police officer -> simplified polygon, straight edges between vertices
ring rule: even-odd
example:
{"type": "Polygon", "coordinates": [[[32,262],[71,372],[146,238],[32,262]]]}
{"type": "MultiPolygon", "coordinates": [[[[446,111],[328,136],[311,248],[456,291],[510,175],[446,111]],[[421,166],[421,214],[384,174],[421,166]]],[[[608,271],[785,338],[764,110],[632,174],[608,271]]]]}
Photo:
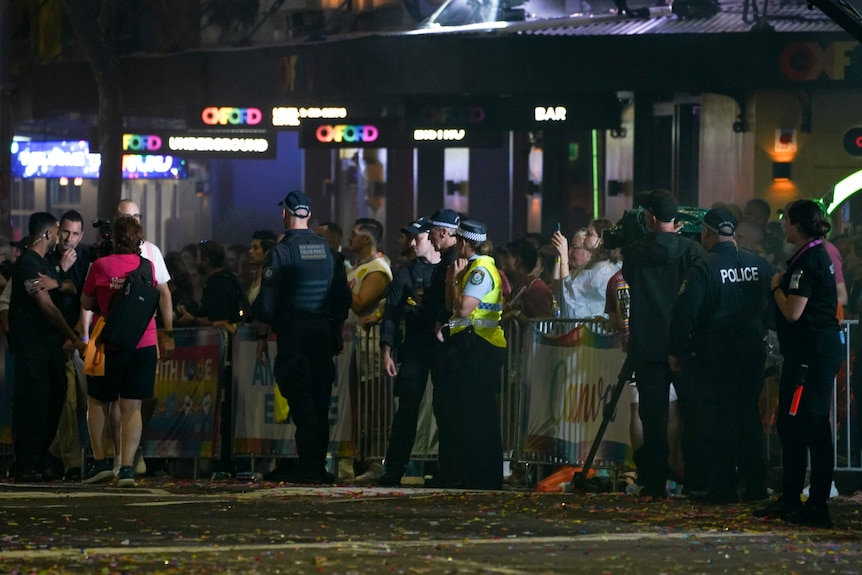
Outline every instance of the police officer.
{"type": "Polygon", "coordinates": [[[309,230],[308,223],[311,214],[310,199],[300,191],[292,191],[279,204],[283,209],[283,220],[287,230],[282,240],[268,252],[262,268],[261,292],[255,302],[254,315],[258,329],[257,361],[264,362],[269,350],[267,340],[270,329],[277,334],[277,355],[274,368],[277,384],[290,405],[292,418],[296,426],[298,465],[289,479],[293,482],[314,483],[331,483],[334,478],[324,470],[329,441],[329,408],[332,386],[335,379],[333,332],[339,333],[351,304],[351,294],[347,284],[345,271],[324,238],[309,230]]]}
{"type": "MultiPolygon", "coordinates": [[[[434,345],[428,352],[433,358],[432,374],[433,392],[433,410],[438,429],[438,471],[432,484],[437,487],[459,487],[462,480],[463,445],[461,444],[460,413],[456,406],[449,405],[445,398],[453,394],[446,389],[454,385],[449,375],[450,371],[442,343],[434,338],[434,345]]],[[[420,312],[422,325],[434,335],[448,322],[452,307],[447,306],[446,299],[449,287],[447,283],[447,269],[458,257],[458,252],[456,232],[461,219],[458,213],[450,209],[439,209],[431,215],[429,238],[440,257],[440,262],[432,273],[430,283],[426,289],[420,312]]]]}
{"type": "Polygon", "coordinates": [[[779,517],[789,522],[818,527],[830,527],[831,523],[827,502],[831,488],[834,464],[834,448],[829,417],[832,404],[833,383],[844,353],[836,316],[837,292],[834,267],[825,248],[823,239],[831,227],[818,205],[810,200],[797,200],[789,205],[783,223],[785,239],[797,247],[797,251],[790,259],[785,274],[774,274],[771,283],[776,312],[777,333],[784,360],[779,388],[778,433],[781,441],[784,472],[781,497],[754,514],[759,517],[779,517]],[[800,500],[809,459],[811,468],[809,497],[803,506],[800,500]]]}
{"type": "Polygon", "coordinates": [[[503,306],[502,281],[491,254],[493,248],[487,240],[487,232],[483,223],[470,220],[462,220],[456,233],[459,257],[447,270],[447,302],[452,312],[447,326],[446,357],[450,372],[448,377],[454,385],[447,387],[446,404],[460,407],[463,451],[463,487],[470,489],[502,489],[502,444],[499,412],[496,400],[501,380],[501,371],[505,356],[506,340],[500,324],[503,306]]]}
{"type": "Polygon", "coordinates": [[[701,231],[701,244],[709,253],[689,269],[674,308],[669,341],[669,367],[676,373],[684,370],[692,388],[693,406],[697,415],[698,428],[684,430],[696,435],[708,469],[709,482],[705,493],[691,493],[692,498],[715,504],[733,503],[739,500],[736,484],[736,465],[744,480],[743,498],[749,501],[766,498],[766,464],[763,456],[761,423],[758,402],[762,387],[766,355],[764,315],[767,309],[770,281],[775,269],[762,257],[737,246],[734,239],[737,222],[728,209],[714,208],[704,215],[701,231]]]}
{"type": "Polygon", "coordinates": [[[429,285],[432,273],[441,256],[427,238],[431,220],[424,217],[401,229],[415,257],[399,270],[388,287],[380,334],[382,359],[382,366],[387,375],[395,378],[394,393],[398,398],[398,406],[392,422],[389,441],[385,459],[385,472],[378,482],[382,486],[399,486],[410,456],[415,438],[420,406],[434,357],[427,352],[434,345],[433,333],[422,324],[419,314],[423,300],[425,286],[429,285]],[[403,340],[399,345],[399,327],[403,317],[405,328],[403,340]],[[397,348],[399,365],[397,369],[391,352],[397,348]]]}

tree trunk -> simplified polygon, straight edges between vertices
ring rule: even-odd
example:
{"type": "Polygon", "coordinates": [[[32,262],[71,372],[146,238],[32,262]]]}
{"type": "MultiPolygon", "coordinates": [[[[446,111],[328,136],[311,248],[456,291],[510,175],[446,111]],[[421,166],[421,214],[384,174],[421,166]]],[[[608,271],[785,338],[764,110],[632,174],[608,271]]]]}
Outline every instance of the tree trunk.
{"type": "Polygon", "coordinates": [[[98,127],[99,131],[99,149],[101,156],[101,164],[98,187],[97,216],[101,218],[112,218],[116,205],[122,197],[122,148],[123,116],[121,98],[121,71],[118,53],[111,34],[111,18],[104,16],[115,11],[118,0],[102,0],[102,13],[98,18],[90,12],[88,0],[60,0],[82,49],[94,73],[99,95],[98,127]]]}

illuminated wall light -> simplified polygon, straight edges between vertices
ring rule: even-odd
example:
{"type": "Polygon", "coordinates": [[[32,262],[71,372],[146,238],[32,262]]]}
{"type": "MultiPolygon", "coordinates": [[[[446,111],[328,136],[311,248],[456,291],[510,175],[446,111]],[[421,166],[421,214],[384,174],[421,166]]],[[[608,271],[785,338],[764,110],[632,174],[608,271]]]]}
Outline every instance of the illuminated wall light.
{"type": "Polygon", "coordinates": [[[74,186],[80,187],[83,183],[83,178],[81,177],[75,177],[73,181],[74,186]]]}
{"type": "Polygon", "coordinates": [[[68,178],[66,177],[63,177],[59,178],[59,185],[63,186],[67,186],[69,182],[68,178]]]}
{"type": "Polygon", "coordinates": [[[791,170],[792,162],[773,162],[773,168],[772,166],[773,176],[773,181],[789,181],[791,178],[791,170]]]}

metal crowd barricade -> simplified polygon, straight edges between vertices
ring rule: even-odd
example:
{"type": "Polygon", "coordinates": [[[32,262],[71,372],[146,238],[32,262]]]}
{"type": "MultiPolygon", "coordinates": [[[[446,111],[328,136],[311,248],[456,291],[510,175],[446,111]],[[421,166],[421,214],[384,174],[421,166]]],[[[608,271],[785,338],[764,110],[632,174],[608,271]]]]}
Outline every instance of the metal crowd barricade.
{"type": "MultiPolygon", "coordinates": [[[[854,388],[853,370],[859,363],[857,355],[862,349],[854,349],[854,345],[859,346],[854,339],[858,334],[859,320],[845,320],[842,325],[845,344],[844,364],[835,379],[832,411],[835,469],[843,471],[862,471],[862,415],[858,407],[860,398],[855,395],[861,390],[854,388]]],[[[857,374],[857,378],[862,374],[857,374]]]]}
{"type": "Polygon", "coordinates": [[[382,459],[385,455],[388,440],[395,409],[391,378],[383,372],[380,347],[380,324],[375,324],[367,328],[357,325],[355,334],[356,350],[356,380],[357,388],[356,426],[355,435],[357,442],[357,457],[367,459],[382,459]]]}
{"type": "MultiPolygon", "coordinates": [[[[607,320],[596,318],[583,319],[566,318],[559,319],[533,320],[512,332],[519,334],[509,344],[511,385],[518,390],[520,404],[515,443],[514,458],[523,463],[540,467],[563,465],[583,465],[594,439],[624,359],[617,335],[609,327],[607,320]]],[[[617,408],[592,467],[613,469],[631,462],[631,450],[628,429],[629,410],[617,408]]]]}

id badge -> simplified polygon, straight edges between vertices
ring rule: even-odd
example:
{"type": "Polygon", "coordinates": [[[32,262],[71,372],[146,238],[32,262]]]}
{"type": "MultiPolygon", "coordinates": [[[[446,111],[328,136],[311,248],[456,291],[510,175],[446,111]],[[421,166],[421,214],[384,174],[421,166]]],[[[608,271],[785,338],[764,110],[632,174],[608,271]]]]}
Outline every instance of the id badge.
{"type": "Polygon", "coordinates": [[[789,290],[799,290],[801,281],[803,276],[803,270],[796,270],[792,275],[789,284],[789,290]]]}

